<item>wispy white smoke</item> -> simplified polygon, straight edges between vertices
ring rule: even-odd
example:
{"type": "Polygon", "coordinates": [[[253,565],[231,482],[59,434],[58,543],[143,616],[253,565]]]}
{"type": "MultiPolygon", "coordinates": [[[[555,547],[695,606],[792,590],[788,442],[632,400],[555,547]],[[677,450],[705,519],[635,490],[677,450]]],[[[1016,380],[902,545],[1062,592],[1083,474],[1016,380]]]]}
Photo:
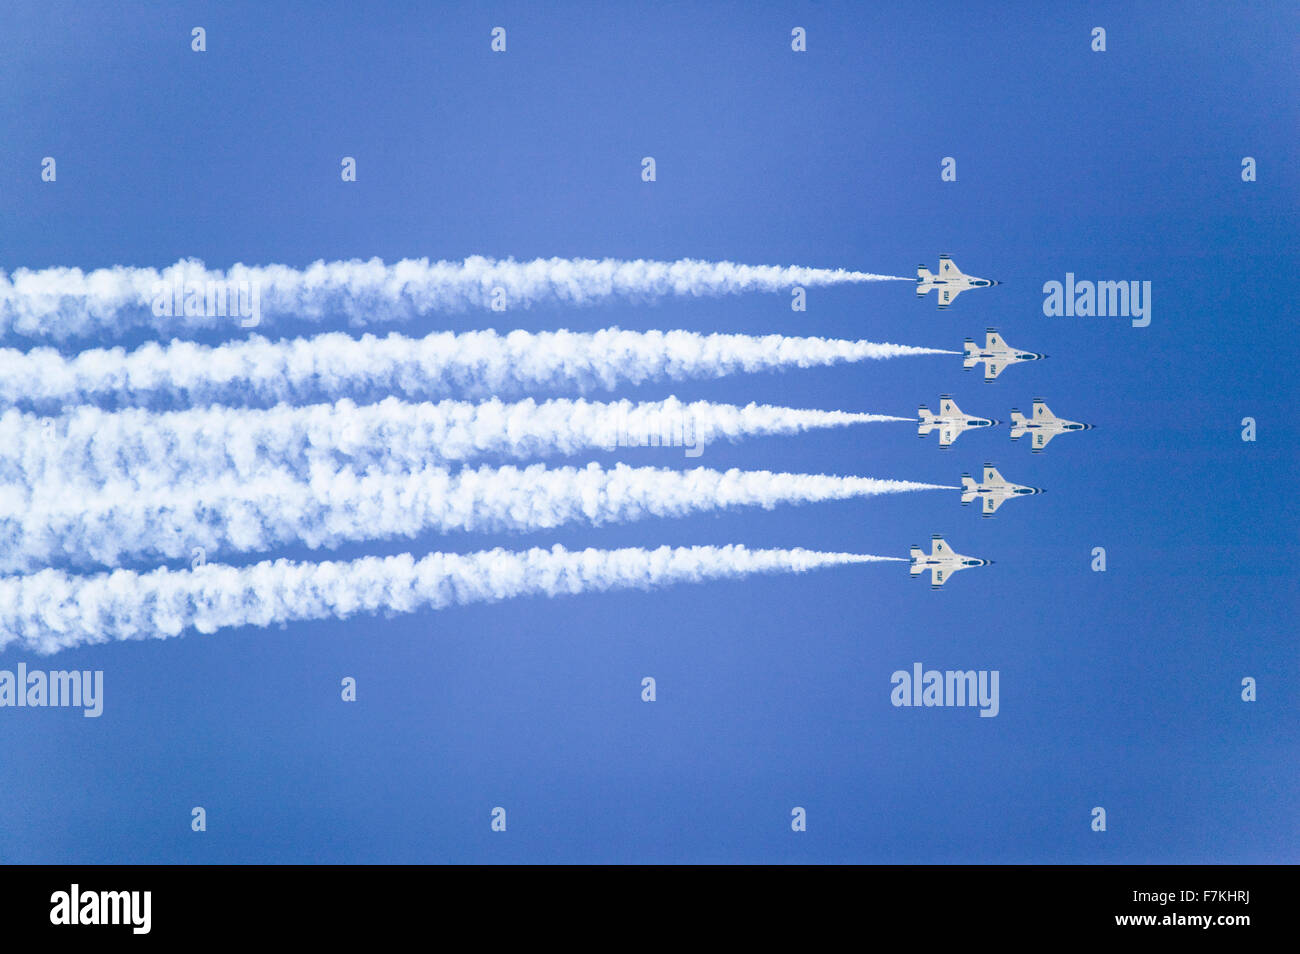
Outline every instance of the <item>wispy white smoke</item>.
{"type": "Polygon", "coordinates": [[[55,483],[41,486],[28,497],[0,497],[0,572],[29,571],[59,561],[115,567],[126,559],[151,557],[190,558],[196,546],[209,558],[228,552],[262,552],[297,541],[311,548],[330,548],[354,541],[411,538],[426,532],[544,530],[575,522],[597,525],[744,506],[761,507],[957,487],[873,478],[697,468],[684,471],[619,464],[608,470],[594,463],[583,468],[542,466],[465,469],[456,473],[430,465],[410,473],[366,473],[317,467],[306,482],[282,470],[267,470],[248,480],[226,477],[201,485],[184,484],[143,494],[114,483],[94,493],[80,493],[55,483]]]}
{"type": "Polygon", "coordinates": [[[129,353],[120,348],[88,350],[68,358],[51,348],[0,349],[0,403],[47,408],[83,402],[264,404],[326,400],[375,390],[415,398],[507,396],[544,390],[586,391],[667,379],[715,378],[740,372],[761,372],[921,355],[956,354],[960,352],[857,340],[662,331],[638,332],[608,329],[596,332],[443,332],[416,339],[393,333],[381,338],[367,333],[358,339],[339,332],[275,342],[258,336],[214,347],[176,340],[167,345],[149,343],[129,353]]]}
{"type": "Polygon", "coordinates": [[[392,398],[360,407],[348,399],[330,404],[248,410],[217,407],[158,413],[136,409],[114,412],[85,407],[48,419],[10,409],[0,415],[0,494],[28,494],[45,485],[92,488],[114,483],[123,492],[210,482],[223,474],[249,481],[267,467],[280,467],[305,477],[313,465],[398,471],[496,456],[517,459],[572,454],[648,442],[700,448],[712,443],[880,421],[914,422],[915,418],[750,404],[744,407],[708,402],[592,402],[580,400],[406,403],[392,398]]]}
{"type": "Polygon", "coordinates": [[[530,595],[551,596],[738,577],[757,573],[798,572],[832,566],[902,560],[898,558],[792,549],[750,549],[735,546],[567,551],[561,547],[513,552],[498,549],[467,554],[432,553],[417,560],[412,554],[341,562],[306,563],[278,560],[242,567],[208,564],[193,570],[116,571],[82,578],[49,568],[28,576],[0,578],[0,650],[11,644],[44,654],[89,643],[177,636],[189,629],[208,634],[227,627],[274,625],[297,621],[349,617],[362,613],[399,613],[530,595]]]}
{"type": "Polygon", "coordinates": [[[201,328],[236,328],[239,317],[205,315],[208,283],[256,290],[261,319],[285,316],[316,321],[337,315],[356,325],[408,319],[423,313],[489,307],[498,293],[510,309],[546,302],[584,305],[615,297],[641,301],[670,296],[699,297],[884,280],[915,281],[909,278],[838,269],[746,265],[688,260],[669,262],[550,258],[524,262],[473,257],[457,262],[406,259],[388,266],[380,260],[316,263],[302,270],[281,265],[253,266],[236,265],[226,271],[209,270],[198,260],[184,260],[164,269],[116,267],[85,272],[75,268],[17,269],[11,276],[0,272],[0,334],[61,339],[109,334],[145,327],[164,333],[201,328]],[[165,291],[168,310],[175,312],[176,289],[180,290],[181,315],[161,315],[160,291],[165,291]]]}

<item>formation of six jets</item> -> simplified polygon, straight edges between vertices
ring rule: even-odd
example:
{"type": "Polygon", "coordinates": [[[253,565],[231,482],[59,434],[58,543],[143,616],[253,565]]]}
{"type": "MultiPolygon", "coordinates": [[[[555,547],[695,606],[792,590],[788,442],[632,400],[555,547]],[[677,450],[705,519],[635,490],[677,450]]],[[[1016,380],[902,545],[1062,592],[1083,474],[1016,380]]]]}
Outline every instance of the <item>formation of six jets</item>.
{"type": "MultiPolygon", "coordinates": [[[[997,427],[1002,421],[965,414],[949,394],[940,395],[938,413],[923,405],[918,408],[918,437],[923,438],[938,430],[940,449],[948,449],[966,430],[997,427]]],[[[1034,399],[1029,417],[1013,407],[1010,412],[1012,441],[1030,435],[1031,453],[1041,453],[1057,434],[1091,429],[1093,425],[1057,417],[1041,398],[1034,399]]],[[[1008,498],[1044,493],[1041,488],[1019,485],[1006,480],[992,463],[984,463],[980,481],[967,473],[962,475],[961,505],[966,506],[980,498],[982,517],[991,517],[1008,498]]],[[[1011,364],[1046,359],[1047,355],[1013,348],[992,328],[988,328],[982,348],[973,338],[965,338],[963,368],[968,371],[983,363],[985,383],[993,381],[1011,364]]],[[[916,294],[919,299],[935,289],[939,310],[946,310],[960,293],[968,289],[990,287],[1001,282],[964,274],[948,255],[941,255],[937,275],[923,265],[918,266],[916,294]]],[[[935,534],[928,555],[918,545],[911,548],[910,574],[917,578],[929,570],[932,589],[939,589],[953,573],[968,568],[990,565],[993,561],[957,554],[939,534],[935,534]]]]}

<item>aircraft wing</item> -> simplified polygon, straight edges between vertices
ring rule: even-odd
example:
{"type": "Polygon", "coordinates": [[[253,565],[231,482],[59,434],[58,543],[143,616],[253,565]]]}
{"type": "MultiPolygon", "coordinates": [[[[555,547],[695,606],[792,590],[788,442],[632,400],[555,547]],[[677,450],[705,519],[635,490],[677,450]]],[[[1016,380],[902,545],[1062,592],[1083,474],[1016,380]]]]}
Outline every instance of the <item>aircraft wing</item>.
{"type": "Polygon", "coordinates": [[[943,585],[948,575],[948,571],[943,568],[937,567],[930,567],[931,583],[932,588],[937,588],[943,585]]]}
{"type": "Polygon", "coordinates": [[[995,467],[985,465],[983,477],[985,483],[1006,483],[995,467]]]}
{"type": "Polygon", "coordinates": [[[1006,349],[1007,347],[1004,341],[997,332],[988,332],[986,338],[986,350],[1006,349]]]}
{"type": "Polygon", "coordinates": [[[954,425],[948,424],[941,427],[940,432],[940,438],[939,447],[944,448],[949,447],[959,435],[961,431],[954,425]]]}
{"type": "Polygon", "coordinates": [[[1035,401],[1033,407],[1033,416],[1035,421],[1040,421],[1054,418],[1054,416],[1044,402],[1039,401],[1035,401]]]}
{"type": "Polygon", "coordinates": [[[932,542],[932,556],[952,556],[953,552],[943,539],[934,539],[932,542]]]}
{"type": "Polygon", "coordinates": [[[1032,450],[1036,452],[1045,448],[1057,432],[1050,430],[1039,429],[1034,431],[1032,445],[1032,450]]]}
{"type": "Polygon", "coordinates": [[[983,502],[982,511],[982,516],[989,516],[995,513],[1002,503],[1006,498],[989,494],[985,494],[982,498],[983,502]]]}
{"type": "Polygon", "coordinates": [[[940,404],[941,409],[940,413],[945,416],[950,416],[961,413],[953,400],[944,397],[940,404]]]}
{"type": "Polygon", "coordinates": [[[992,381],[1005,369],[1006,364],[996,359],[990,358],[985,361],[985,381],[992,381]]]}
{"type": "Polygon", "coordinates": [[[940,273],[946,277],[959,277],[963,274],[953,261],[949,258],[945,257],[941,257],[940,268],[940,273]]]}
{"type": "Polygon", "coordinates": [[[964,289],[960,287],[945,285],[937,288],[938,294],[938,306],[941,310],[947,308],[964,289]]]}

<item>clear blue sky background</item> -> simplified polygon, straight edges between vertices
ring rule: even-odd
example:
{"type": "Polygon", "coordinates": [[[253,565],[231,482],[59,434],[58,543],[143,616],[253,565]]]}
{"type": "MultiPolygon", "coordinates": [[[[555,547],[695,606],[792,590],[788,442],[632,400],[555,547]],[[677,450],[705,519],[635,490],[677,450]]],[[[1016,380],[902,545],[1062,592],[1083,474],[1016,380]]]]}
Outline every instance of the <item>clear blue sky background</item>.
{"type": "MultiPolygon", "coordinates": [[[[939,312],[904,283],[811,290],[803,315],[782,295],[428,317],[404,330],[621,327],[825,335],[951,348],[995,324],[1013,345],[1053,355],[986,384],[951,356],[622,390],[616,396],[698,398],[906,414],[950,391],[967,412],[1001,418],[1041,395],[1058,414],[1098,425],[1034,455],[1006,431],[968,433],[946,454],[902,423],[711,447],[696,464],[955,482],[990,459],[1012,480],[1049,489],[984,521],[950,491],[528,535],[468,535],[349,547],[336,555],[531,545],[608,546],[745,542],[901,555],[939,531],[961,552],[997,560],[934,593],[899,564],[258,630],[72,650],[45,664],[105,670],[106,711],[97,721],[59,710],[0,710],[0,862],[580,861],[1297,862],[1296,421],[1297,12],[1292,4],[640,4],[274,4],[12,3],[0,39],[0,267],[163,265],[193,255],[213,266],[358,257],[605,256],[852,267],[904,275],[948,252],[967,271],[1007,282],[939,312]],[[928,667],[1001,670],[1001,714],[891,707],[889,674],[919,661],[928,667]],[[1065,276],[1154,282],[1153,322],[1043,317],[1041,285],[1065,276]],[[508,53],[489,52],[489,29],[507,27],[508,53]],[[359,182],[340,182],[341,156],[357,157],[359,182]],[[342,676],[358,678],[359,702],[339,701],[342,676]],[[1259,702],[1239,701],[1242,677],[1259,680],[1259,702]],[[58,158],[58,183],[38,179],[44,155],[58,158]],[[189,51],[191,27],[206,27],[208,53],[189,51]],[[658,679],[658,702],[639,701],[642,676],[658,679]],[[189,831],[193,805],[208,809],[208,832],[189,831]],[[957,158],[958,182],[940,182],[941,157],[957,158]],[[1259,182],[1241,182],[1241,157],[1257,158],[1259,182]],[[793,26],[808,29],[808,53],[790,52],[793,26]],[[506,834],[488,830],[495,805],[509,810],[506,834]],[[643,155],[657,157],[658,182],[640,181],[643,155]],[[1090,572],[1092,547],[1107,548],[1109,571],[1090,572]],[[1092,833],[1089,811],[1105,806],[1110,830],[1092,833]],[[808,832],[790,832],[794,805],[808,809],[808,832]],[[1240,440],[1242,417],[1258,419],[1258,442],[1240,440]],[[1108,30],[1108,52],[1089,50],[1096,25],[1108,30]]],[[[688,467],[679,451],[643,448],[595,458],[688,467]]],[[[0,668],[44,660],[9,649],[0,668]]]]}

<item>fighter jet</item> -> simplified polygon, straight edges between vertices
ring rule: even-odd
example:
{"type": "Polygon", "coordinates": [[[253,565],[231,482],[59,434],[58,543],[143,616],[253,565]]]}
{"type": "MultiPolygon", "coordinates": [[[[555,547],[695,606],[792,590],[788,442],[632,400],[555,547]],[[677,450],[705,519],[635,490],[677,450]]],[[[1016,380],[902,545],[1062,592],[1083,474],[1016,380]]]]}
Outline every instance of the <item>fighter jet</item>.
{"type": "Polygon", "coordinates": [[[1065,432],[1092,429],[1093,425],[1065,420],[1055,416],[1041,398],[1035,398],[1033,404],[1032,418],[1027,418],[1014,408],[1011,411],[1012,426],[1011,437],[1016,440],[1028,433],[1032,433],[1031,450],[1035,453],[1041,452],[1056,435],[1065,432]]]}
{"type": "Polygon", "coordinates": [[[940,395],[940,412],[937,416],[924,405],[917,408],[921,422],[918,426],[918,435],[923,438],[936,428],[940,431],[939,445],[941,449],[948,449],[956,438],[967,429],[996,426],[1001,421],[968,416],[961,411],[949,395],[940,395]]]}
{"type": "Polygon", "coordinates": [[[1044,360],[1048,355],[1022,351],[1009,347],[994,328],[987,328],[986,333],[986,341],[982,350],[971,337],[964,340],[965,357],[962,365],[966,371],[981,362],[985,363],[984,381],[988,382],[993,381],[1008,365],[1024,361],[1044,360]]]}
{"type": "Polygon", "coordinates": [[[910,552],[910,575],[915,577],[929,569],[931,576],[931,590],[939,589],[954,572],[972,567],[990,565],[995,561],[968,557],[956,553],[946,544],[941,535],[935,534],[932,538],[932,550],[928,556],[917,546],[912,546],[910,552]]]}
{"type": "Polygon", "coordinates": [[[962,489],[961,502],[963,506],[967,506],[977,497],[982,498],[982,517],[991,517],[1004,501],[1016,496],[1038,494],[1044,492],[1040,488],[1018,485],[1008,482],[991,463],[984,463],[983,468],[983,482],[979,483],[968,474],[962,474],[962,489]]]}
{"type": "Polygon", "coordinates": [[[999,282],[963,274],[948,255],[940,255],[939,276],[934,275],[923,265],[918,265],[916,295],[921,298],[932,288],[937,290],[938,309],[945,311],[961,292],[970,288],[980,288],[1000,284],[999,282]]]}

